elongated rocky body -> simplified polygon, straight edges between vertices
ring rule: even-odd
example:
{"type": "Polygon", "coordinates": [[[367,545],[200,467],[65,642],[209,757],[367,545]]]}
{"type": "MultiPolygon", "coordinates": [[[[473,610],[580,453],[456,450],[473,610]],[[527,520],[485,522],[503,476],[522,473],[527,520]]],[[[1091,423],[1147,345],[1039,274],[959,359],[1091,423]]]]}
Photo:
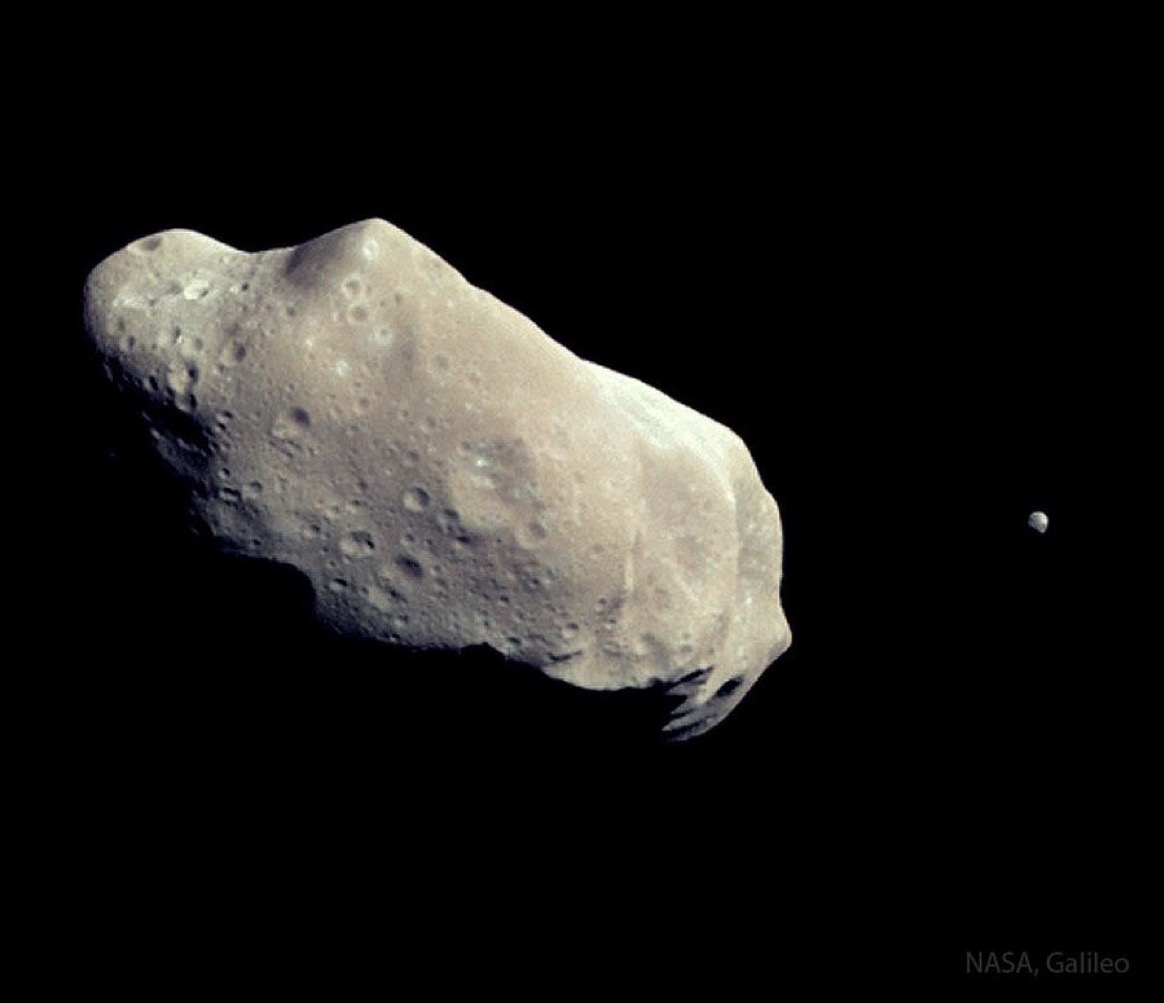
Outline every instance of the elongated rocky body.
{"type": "Polygon", "coordinates": [[[549,338],[526,318],[468,282],[432,252],[386,221],[372,219],[337,230],[295,248],[246,254],[189,230],[169,230],[137,241],[97,265],[85,289],[86,326],[112,380],[133,398],[160,455],[187,486],[192,511],[225,550],[288,563],[311,580],[317,616],[340,632],[415,648],[483,645],[576,686],[602,690],[663,685],[682,698],[664,729],[676,738],[694,735],[720,721],[791,640],[779,599],[783,539],[778,511],[742,441],[733,432],[634,379],[584,361],[549,338]]]}

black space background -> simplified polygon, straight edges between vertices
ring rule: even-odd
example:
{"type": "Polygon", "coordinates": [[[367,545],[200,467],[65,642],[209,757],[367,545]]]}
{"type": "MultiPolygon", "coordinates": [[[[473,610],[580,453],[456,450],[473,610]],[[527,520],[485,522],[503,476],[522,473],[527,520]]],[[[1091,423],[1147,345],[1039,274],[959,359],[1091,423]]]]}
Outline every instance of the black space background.
{"type": "Polygon", "coordinates": [[[1136,935],[1156,774],[1148,769],[1149,679],[1159,655],[1143,643],[1156,589],[1147,541],[1159,494],[1149,494],[1147,325],[1136,304],[1142,285],[1135,63],[1098,68],[1081,55],[912,50],[910,61],[873,56],[855,31],[846,48],[759,40],[597,39],[593,58],[558,65],[573,48],[560,30],[536,58],[472,40],[440,57],[318,60],[311,45],[255,63],[252,49],[93,59],[30,148],[48,157],[53,256],[52,328],[39,332],[56,389],[32,425],[55,444],[41,511],[67,539],[38,595],[21,661],[39,684],[29,764],[47,765],[46,845],[64,879],[61,914],[108,971],[140,955],[177,980],[243,958],[280,973],[365,967],[387,984],[414,966],[435,988],[634,980],[645,992],[694,985],[730,999],[799,982],[963,981],[965,950],[1099,950],[1154,965],[1136,935]],[[79,289],[90,267],[129,241],[165,227],[191,227],[247,251],[289,245],[371,215],[392,221],[580,355],[638,377],[740,432],[781,508],[786,534],[784,594],[795,642],[720,729],[682,748],[656,749],[634,742],[632,711],[576,701],[482,657],[405,659],[319,635],[304,619],[307,600],[293,580],[203,555],[174,531],[164,497],[108,456],[120,426],[82,352],[79,289]],[[1046,537],[1025,526],[1034,508],[1050,514],[1046,537]]]}

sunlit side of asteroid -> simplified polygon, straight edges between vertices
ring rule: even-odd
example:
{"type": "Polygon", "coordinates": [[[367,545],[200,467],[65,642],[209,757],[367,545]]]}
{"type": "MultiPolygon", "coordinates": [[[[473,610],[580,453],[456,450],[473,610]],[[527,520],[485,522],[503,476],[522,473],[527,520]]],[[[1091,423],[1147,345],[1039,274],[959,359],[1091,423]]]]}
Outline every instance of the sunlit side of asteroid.
{"type": "Polygon", "coordinates": [[[744,444],[734,432],[636,380],[585,361],[549,338],[533,322],[468,282],[434,253],[389,223],[372,218],[291,248],[246,254],[191,230],[168,230],[132,243],[97,265],[84,288],[86,330],[112,381],[148,431],[154,451],[185,488],[191,514],[223,551],[285,563],[307,577],[314,593],[313,615],[336,632],[412,649],[459,649],[481,644],[561,681],[590,690],[661,689],[675,699],[662,731],[673,739],[697,735],[724,719],[792,639],[780,602],[782,535],[779,513],[744,444]]]}

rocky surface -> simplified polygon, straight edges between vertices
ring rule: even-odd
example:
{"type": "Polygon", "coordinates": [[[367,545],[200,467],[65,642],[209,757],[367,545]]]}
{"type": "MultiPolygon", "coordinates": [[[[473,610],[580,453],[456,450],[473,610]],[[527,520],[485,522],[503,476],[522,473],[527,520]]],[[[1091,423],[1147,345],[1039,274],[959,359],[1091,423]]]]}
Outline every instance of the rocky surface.
{"type": "Polygon", "coordinates": [[[247,254],[189,230],[169,230],[137,241],[98,264],[85,285],[86,328],[111,380],[134,402],[160,456],[185,485],[193,517],[227,551],[283,562],[312,583],[316,616],[340,633],[418,649],[486,646],[565,682],[597,691],[660,686],[679,698],[664,731],[682,739],[709,729],[734,707],[792,637],[779,602],[783,536],[778,511],[742,441],[733,432],[634,379],[584,361],[545,335],[531,321],[470,283],[428,249],[381,219],[346,226],[295,248],[247,254]]]}

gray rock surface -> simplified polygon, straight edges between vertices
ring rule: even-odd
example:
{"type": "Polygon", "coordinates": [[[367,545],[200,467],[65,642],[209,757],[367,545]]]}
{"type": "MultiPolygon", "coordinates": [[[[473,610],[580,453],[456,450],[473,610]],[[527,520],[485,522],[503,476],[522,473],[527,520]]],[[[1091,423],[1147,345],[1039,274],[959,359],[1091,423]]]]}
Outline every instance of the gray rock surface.
{"type": "Polygon", "coordinates": [[[286,562],[311,580],[318,618],[342,633],[413,647],[458,648],[482,644],[576,686],[605,690],[661,684],[683,698],[664,729],[675,738],[709,729],[736,705],[767,666],[789,647],[791,635],[779,599],[783,539],[778,511],[742,441],[733,432],[632,378],[586,362],[549,338],[525,317],[469,283],[438,256],[394,226],[376,218],[338,229],[298,247],[246,254],[191,230],[168,230],[135,242],[99,263],[85,284],[86,327],[111,379],[134,399],[159,454],[188,487],[192,510],[225,550],[286,562]]]}

